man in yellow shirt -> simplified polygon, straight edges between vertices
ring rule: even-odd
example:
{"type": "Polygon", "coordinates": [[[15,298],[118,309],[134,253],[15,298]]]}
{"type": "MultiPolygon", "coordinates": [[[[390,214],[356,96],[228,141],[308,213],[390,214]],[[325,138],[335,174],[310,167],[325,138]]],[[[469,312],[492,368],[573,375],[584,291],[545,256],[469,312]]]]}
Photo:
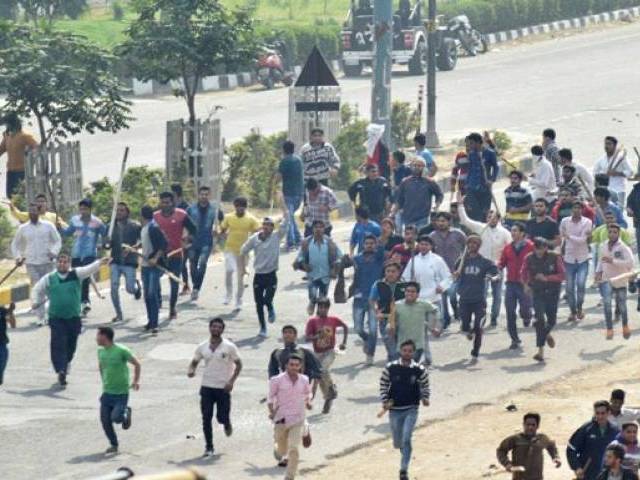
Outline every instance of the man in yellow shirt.
{"type": "Polygon", "coordinates": [[[237,275],[237,284],[236,303],[234,311],[242,308],[242,299],[244,288],[243,278],[245,273],[245,267],[246,259],[241,253],[241,247],[246,242],[250,235],[256,232],[261,226],[260,222],[251,214],[247,212],[247,199],[243,197],[238,197],[233,201],[235,211],[226,215],[220,227],[221,235],[225,237],[224,258],[225,256],[225,280],[226,292],[224,304],[227,305],[231,302],[233,290],[233,277],[234,271],[237,275]]]}
{"type": "Polygon", "coordinates": [[[25,156],[27,148],[34,148],[39,145],[32,135],[22,131],[22,123],[16,114],[10,114],[3,119],[7,127],[0,143],[0,157],[6,152],[8,157],[7,164],[6,191],[6,198],[10,199],[12,195],[18,187],[20,182],[24,179],[25,173],[25,156]]]}
{"type": "MultiPolygon", "coordinates": [[[[45,220],[55,224],[53,225],[60,224],[62,228],[66,228],[66,223],[62,221],[61,217],[54,212],[48,210],[48,201],[46,195],[41,193],[35,197],[35,202],[37,206],[40,218],[40,220],[45,220]]],[[[19,223],[26,223],[29,219],[29,212],[19,210],[10,200],[7,203],[11,214],[19,223]]]]}

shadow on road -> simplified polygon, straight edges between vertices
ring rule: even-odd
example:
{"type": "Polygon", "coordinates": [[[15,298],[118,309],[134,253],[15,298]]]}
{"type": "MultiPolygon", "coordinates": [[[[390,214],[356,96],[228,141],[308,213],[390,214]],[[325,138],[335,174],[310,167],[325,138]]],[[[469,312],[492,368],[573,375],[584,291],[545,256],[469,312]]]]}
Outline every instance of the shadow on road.
{"type": "Polygon", "coordinates": [[[207,467],[213,464],[218,462],[224,455],[219,453],[215,453],[212,457],[205,458],[201,455],[192,458],[179,461],[173,460],[168,460],[167,464],[183,468],[194,466],[203,467],[207,467]]]}
{"type": "Polygon", "coordinates": [[[65,463],[72,464],[95,463],[98,463],[112,459],[118,457],[115,455],[107,455],[103,452],[95,453],[73,457],[65,463]]]}
{"type": "Polygon", "coordinates": [[[527,365],[511,366],[502,366],[501,369],[506,372],[515,374],[524,373],[529,373],[539,371],[545,368],[545,362],[536,362],[527,365]]]}
{"type": "Polygon", "coordinates": [[[460,370],[467,370],[467,359],[463,359],[458,361],[446,364],[440,366],[436,365],[433,366],[434,369],[439,371],[446,372],[460,370]]]}
{"type": "Polygon", "coordinates": [[[504,348],[504,349],[491,352],[482,356],[489,360],[506,359],[510,359],[519,358],[524,356],[524,352],[520,349],[512,350],[509,348],[504,348]]]}
{"type": "Polygon", "coordinates": [[[5,390],[9,394],[17,395],[28,398],[35,397],[46,397],[69,401],[75,400],[74,399],[60,395],[60,393],[64,391],[56,382],[48,388],[26,390],[22,391],[10,390],[5,390]]]}
{"type": "Polygon", "coordinates": [[[588,361],[586,362],[595,361],[604,361],[608,363],[613,363],[611,359],[617,352],[623,348],[623,346],[619,345],[613,348],[596,352],[586,352],[582,349],[579,353],[579,356],[582,361],[588,361]]]}
{"type": "Polygon", "coordinates": [[[247,467],[243,470],[250,476],[255,477],[261,477],[265,476],[270,477],[284,475],[285,469],[277,466],[267,467],[260,467],[256,465],[251,463],[247,463],[247,467]]]}
{"type": "Polygon", "coordinates": [[[374,396],[358,397],[352,397],[345,399],[348,401],[356,404],[363,405],[372,404],[376,404],[380,403],[380,397],[378,396],[372,395],[374,396]]]}
{"type": "Polygon", "coordinates": [[[261,337],[256,336],[246,337],[248,338],[241,339],[235,342],[236,346],[239,348],[251,347],[253,349],[258,349],[262,343],[264,343],[266,339],[261,337]]]}
{"type": "Polygon", "coordinates": [[[358,363],[344,366],[332,369],[332,373],[342,375],[346,375],[350,380],[354,380],[361,372],[369,367],[362,362],[358,363]]]}

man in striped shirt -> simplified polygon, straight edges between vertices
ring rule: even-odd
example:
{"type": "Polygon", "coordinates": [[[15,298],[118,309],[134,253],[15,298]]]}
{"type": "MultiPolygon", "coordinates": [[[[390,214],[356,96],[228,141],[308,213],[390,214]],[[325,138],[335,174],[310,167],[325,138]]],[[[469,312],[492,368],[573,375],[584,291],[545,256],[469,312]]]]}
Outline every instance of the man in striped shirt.
{"type": "Polygon", "coordinates": [[[409,480],[408,469],[412,451],[411,441],[417,418],[420,401],[426,407],[428,407],[430,394],[428,373],[424,366],[414,361],[416,346],[412,340],[407,340],[400,345],[400,358],[388,364],[382,374],[380,381],[380,394],[384,410],[389,410],[389,417],[393,440],[394,448],[401,450],[401,463],[399,475],[400,480],[409,480]]]}

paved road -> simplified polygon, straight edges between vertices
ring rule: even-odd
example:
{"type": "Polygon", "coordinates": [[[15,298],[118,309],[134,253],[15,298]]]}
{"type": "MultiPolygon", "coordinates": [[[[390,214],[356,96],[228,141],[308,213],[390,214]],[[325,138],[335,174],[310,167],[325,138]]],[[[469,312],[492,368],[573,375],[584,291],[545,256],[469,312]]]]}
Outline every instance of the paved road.
{"type": "MultiPolygon", "coordinates": [[[[275,467],[271,453],[271,429],[262,400],[266,389],[266,363],[270,351],[278,345],[277,332],[284,323],[292,323],[302,330],[305,320],[306,290],[298,274],[291,271],[292,255],[281,258],[280,286],[276,299],[278,318],[267,340],[259,342],[253,305],[248,294],[243,311],[233,318],[228,307],[222,306],[222,264],[213,263],[199,304],[180,304],[178,320],[168,324],[163,310],[163,329],[157,338],[141,333],[145,313],[141,302],[125,299],[125,323],[117,327],[117,340],[131,347],[143,361],[142,390],[132,395],[134,425],[127,433],[119,429],[122,453],[115,459],[106,460],[102,453],[107,446],[98,419],[99,378],[96,369],[95,328],[113,316],[109,300],[94,300],[94,309],[87,320],[66,390],[58,389],[48,361],[48,329],[29,327],[29,318],[20,318],[20,328],[11,333],[11,359],[0,394],[0,455],[4,479],[86,479],[115,470],[119,466],[127,465],[140,473],[166,470],[176,466],[197,465],[209,472],[210,478],[281,478],[284,473],[275,467]],[[214,315],[224,315],[228,321],[227,336],[239,344],[246,367],[235,388],[233,399],[234,436],[228,439],[216,425],[214,436],[217,456],[205,463],[199,457],[203,450],[198,405],[199,380],[186,378],[186,367],[196,345],[207,337],[207,319],[214,315]]],[[[569,373],[580,367],[603,362],[636,348],[637,340],[604,340],[601,316],[588,316],[584,323],[574,328],[566,325],[567,308],[562,306],[557,336],[558,347],[549,353],[547,365],[537,365],[531,358],[534,352],[534,332],[530,330],[523,333],[524,353],[510,352],[504,317],[499,328],[488,332],[479,365],[468,367],[470,344],[452,325],[452,333],[432,343],[435,367],[432,373],[432,407],[422,413],[422,419],[450,416],[468,405],[494,401],[500,395],[569,373]]],[[[314,448],[303,452],[302,469],[316,468],[352,446],[379,438],[389,432],[385,421],[375,418],[378,410],[377,383],[383,363],[382,350],[378,350],[375,366],[366,368],[359,341],[352,336],[346,354],[338,357],[334,371],[340,394],[330,415],[318,415],[319,401],[311,418],[314,437],[314,448]]],[[[349,224],[337,224],[336,238],[346,244],[349,224]]],[[[340,306],[333,310],[351,324],[350,306],[340,306]]],[[[637,326],[638,317],[632,304],[632,323],[637,326]]],[[[591,294],[586,305],[593,307],[597,298],[591,294]]]]}
{"type": "MultiPolygon", "coordinates": [[[[501,47],[484,56],[461,60],[456,70],[438,75],[439,131],[443,138],[458,138],[473,129],[501,128],[525,140],[537,138],[544,127],[550,125],[558,129],[560,143],[572,147],[584,164],[590,164],[601,154],[604,132],[617,134],[627,146],[638,142],[640,100],[633,95],[640,83],[640,72],[634,60],[640,45],[640,24],[633,24],[557,39],[552,39],[513,47],[501,47]]],[[[136,100],[132,111],[138,120],[131,129],[116,135],[82,136],[86,182],[109,174],[117,175],[124,144],[132,146],[131,164],[164,165],[164,123],[186,113],[182,99],[169,98],[136,100]]],[[[287,129],[288,96],[285,88],[271,91],[253,90],[206,94],[198,97],[199,113],[204,115],[215,105],[222,105],[223,135],[230,141],[248,134],[250,129],[258,126],[266,133],[287,129]]],[[[358,79],[341,79],[343,101],[359,104],[360,112],[368,114],[370,99],[370,77],[358,79]]],[[[414,102],[417,94],[417,85],[425,81],[420,78],[397,74],[393,80],[393,98],[414,102]]]]}

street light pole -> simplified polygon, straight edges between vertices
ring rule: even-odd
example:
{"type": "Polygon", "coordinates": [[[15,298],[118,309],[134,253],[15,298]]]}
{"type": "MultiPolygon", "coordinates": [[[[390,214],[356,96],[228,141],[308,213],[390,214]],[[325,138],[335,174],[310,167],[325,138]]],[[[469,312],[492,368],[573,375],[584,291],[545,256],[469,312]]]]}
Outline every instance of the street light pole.
{"type": "Polygon", "coordinates": [[[436,71],[437,27],[436,21],[437,11],[436,0],[429,0],[428,5],[428,20],[426,23],[428,34],[427,42],[428,51],[427,74],[427,115],[426,122],[427,126],[426,137],[427,147],[440,147],[438,135],[436,129],[436,71]]]}
{"type": "Polygon", "coordinates": [[[392,149],[391,142],[391,88],[392,54],[393,13],[392,0],[375,0],[374,7],[374,29],[373,44],[374,48],[373,67],[371,113],[371,122],[385,126],[384,133],[381,139],[386,146],[392,149]]]}

